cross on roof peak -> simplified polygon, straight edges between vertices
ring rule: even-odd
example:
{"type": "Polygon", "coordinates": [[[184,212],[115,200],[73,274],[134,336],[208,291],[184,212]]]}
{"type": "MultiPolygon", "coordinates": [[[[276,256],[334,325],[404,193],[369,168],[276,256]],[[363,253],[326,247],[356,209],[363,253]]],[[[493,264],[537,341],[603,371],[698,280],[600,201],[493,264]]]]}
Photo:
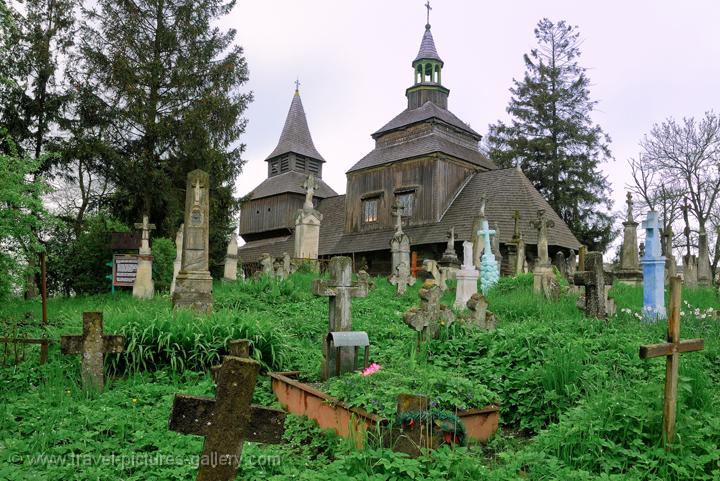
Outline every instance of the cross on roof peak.
{"type": "Polygon", "coordinates": [[[294,81],[295,87],[295,93],[298,94],[299,94],[299,88],[301,84],[300,80],[299,82],[299,77],[297,77],[295,83],[294,81]]]}
{"type": "Polygon", "coordinates": [[[425,5],[425,6],[427,10],[427,14],[426,29],[429,29],[430,27],[429,16],[432,9],[429,0],[428,0],[425,5]]]}

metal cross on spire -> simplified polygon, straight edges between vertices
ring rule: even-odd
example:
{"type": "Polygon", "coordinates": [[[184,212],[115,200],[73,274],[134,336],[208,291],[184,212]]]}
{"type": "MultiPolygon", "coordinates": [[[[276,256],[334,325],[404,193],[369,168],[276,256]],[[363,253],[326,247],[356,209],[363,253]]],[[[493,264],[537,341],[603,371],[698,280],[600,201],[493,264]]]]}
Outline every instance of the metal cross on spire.
{"type": "Polygon", "coordinates": [[[300,80],[299,82],[299,77],[297,77],[295,83],[294,81],[296,88],[296,92],[299,92],[299,87],[301,84],[300,80]]]}
{"type": "Polygon", "coordinates": [[[429,27],[430,22],[429,21],[430,10],[431,12],[432,8],[430,5],[430,4],[429,0],[428,0],[425,5],[425,6],[427,9],[427,24],[429,27]]]}

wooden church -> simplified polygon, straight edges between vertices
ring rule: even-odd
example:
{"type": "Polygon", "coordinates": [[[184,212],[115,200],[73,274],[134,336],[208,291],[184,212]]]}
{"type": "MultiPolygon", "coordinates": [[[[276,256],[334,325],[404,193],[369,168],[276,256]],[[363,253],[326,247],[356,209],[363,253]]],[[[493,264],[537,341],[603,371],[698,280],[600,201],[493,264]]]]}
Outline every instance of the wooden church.
{"type": "MultiPolygon", "coordinates": [[[[461,241],[472,239],[472,226],[486,198],[485,215],[491,226],[499,232],[500,253],[504,253],[518,228],[526,245],[526,255],[531,266],[536,252],[537,232],[530,223],[542,209],[555,226],[549,230],[549,249],[551,257],[559,251],[577,250],[581,244],[519,169],[499,169],[479,148],[481,136],[448,109],[449,89],[442,84],[443,62],[437,51],[429,24],[426,24],[418,54],[412,62],[414,83],[406,90],[407,108],[374,133],[375,148],[347,170],[346,195],[339,195],[322,180],[323,157],[314,146],[299,93],[296,88],[277,147],[267,156],[268,178],[247,195],[241,206],[240,234],[246,243],[239,248],[238,257],[244,262],[256,262],[265,252],[276,258],[286,252],[294,257],[295,218],[305,199],[304,182],[311,173],[318,181],[312,198],[315,209],[322,214],[318,251],[319,258],[346,255],[367,266],[372,274],[387,274],[390,270],[390,241],[394,232],[393,204],[402,206],[402,225],[420,259],[440,259],[447,246],[449,229],[454,228],[457,252],[462,252],[461,241]]],[[[503,272],[510,272],[510,266],[502,265],[503,272]]]]}

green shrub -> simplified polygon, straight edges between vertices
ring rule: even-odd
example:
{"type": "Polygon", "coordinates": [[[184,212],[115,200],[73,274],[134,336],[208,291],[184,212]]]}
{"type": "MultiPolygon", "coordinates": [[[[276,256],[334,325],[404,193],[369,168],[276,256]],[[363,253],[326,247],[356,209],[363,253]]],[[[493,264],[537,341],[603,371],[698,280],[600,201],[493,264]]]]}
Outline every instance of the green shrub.
{"type": "Polygon", "coordinates": [[[173,275],[174,262],[176,255],[176,249],[173,241],[166,238],[154,238],[152,244],[153,266],[153,278],[156,292],[169,292],[170,287],[173,275]]]}

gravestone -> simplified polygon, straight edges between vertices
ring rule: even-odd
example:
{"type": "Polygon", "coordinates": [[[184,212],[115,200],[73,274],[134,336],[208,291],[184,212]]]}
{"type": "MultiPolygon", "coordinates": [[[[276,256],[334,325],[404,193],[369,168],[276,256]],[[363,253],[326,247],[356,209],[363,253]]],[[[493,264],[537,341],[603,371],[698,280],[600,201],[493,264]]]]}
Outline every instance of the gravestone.
{"type": "Polygon", "coordinates": [[[555,255],[553,263],[556,268],[557,268],[559,272],[562,277],[567,278],[568,274],[567,262],[564,254],[562,251],[558,251],[555,255]]]}
{"type": "Polygon", "coordinates": [[[624,230],[623,244],[620,253],[620,261],[619,266],[615,273],[615,277],[621,282],[630,285],[640,285],[642,282],[642,270],[640,269],[639,256],[637,242],[637,228],[639,224],[634,220],[632,194],[628,191],[626,200],[627,206],[627,220],[623,222],[624,230]]]}
{"type": "Polygon", "coordinates": [[[473,253],[473,243],[466,241],[463,244],[463,263],[460,270],[456,274],[457,285],[456,290],[455,307],[461,309],[465,307],[467,302],[473,294],[477,293],[479,273],[472,263],[474,258],[473,253]]]}
{"type": "MultiPolygon", "coordinates": [[[[368,285],[363,283],[353,284],[352,279],[352,259],[348,257],[333,257],[329,263],[328,270],[331,276],[329,280],[317,279],[313,281],[313,293],[318,296],[329,297],[329,315],[328,332],[335,332],[352,331],[352,325],[351,306],[353,297],[366,297],[368,293],[368,285]]],[[[343,347],[340,351],[341,356],[340,365],[340,373],[352,372],[354,361],[354,350],[343,347]]],[[[335,352],[328,352],[324,345],[323,350],[324,358],[322,378],[327,379],[330,374],[324,367],[336,364],[335,352]]]]}
{"type": "Polygon", "coordinates": [[[217,385],[215,398],[176,394],[169,422],[169,429],[176,432],[201,436],[205,437],[196,480],[201,481],[230,481],[235,480],[244,442],[269,443],[281,443],[284,430],[285,412],[275,409],[251,405],[253,393],[260,367],[259,363],[251,359],[232,356],[226,356],[216,378],[217,385]]]}
{"type": "Polygon", "coordinates": [[[450,309],[439,302],[444,292],[433,281],[427,279],[419,291],[419,295],[421,302],[419,307],[411,307],[403,314],[403,321],[418,333],[418,346],[423,340],[436,338],[440,331],[441,326],[446,325],[451,325],[454,321],[454,315],[450,309]]]}
{"type": "Polygon", "coordinates": [[[697,273],[697,282],[698,286],[709,287],[712,285],[712,272],[710,263],[707,233],[705,229],[701,229],[698,236],[698,246],[697,273]]]}
{"type": "Polygon", "coordinates": [[[494,313],[488,310],[488,303],[484,295],[476,293],[467,301],[467,307],[470,312],[469,323],[473,326],[485,330],[495,330],[497,323],[494,313]]]}
{"type": "Polygon", "coordinates": [[[396,221],[395,232],[390,242],[391,258],[391,270],[392,274],[390,282],[395,286],[394,277],[398,270],[398,266],[403,263],[410,267],[410,238],[402,231],[402,221],[403,207],[398,200],[393,206],[393,215],[396,221]]]}
{"type": "Polygon", "coordinates": [[[274,263],[274,259],[267,253],[263,253],[261,257],[260,263],[261,267],[261,274],[268,277],[273,278],[275,274],[274,263]]]}
{"type": "Polygon", "coordinates": [[[645,252],[640,262],[643,269],[643,311],[644,317],[647,322],[655,322],[659,319],[666,319],[666,313],[664,299],[665,258],[661,255],[660,236],[660,228],[658,224],[657,212],[653,211],[649,211],[642,225],[646,232],[645,241],[645,252]]]}
{"type": "MultiPolygon", "coordinates": [[[[231,356],[243,358],[250,358],[250,341],[247,339],[236,339],[228,341],[227,345],[228,355],[231,356]]],[[[211,366],[211,375],[215,384],[217,382],[218,375],[222,365],[211,366]]]]}
{"type": "Polygon", "coordinates": [[[537,219],[529,222],[531,226],[537,229],[537,258],[533,269],[534,279],[533,289],[536,294],[545,293],[555,291],[552,287],[554,275],[549,257],[548,248],[548,228],[554,227],[554,221],[547,219],[545,210],[537,210],[537,219]]]}
{"type": "Polygon", "coordinates": [[[669,226],[662,231],[662,243],[661,248],[662,255],[666,258],[665,271],[665,285],[669,285],[670,279],[677,275],[677,262],[673,252],[673,234],[672,227],[669,226]]]}
{"type": "Polygon", "coordinates": [[[491,244],[492,248],[492,252],[495,257],[498,272],[498,276],[502,275],[501,274],[502,268],[502,262],[503,258],[502,253],[500,247],[500,237],[499,224],[495,221],[494,226],[495,235],[492,237],[491,244]]]}
{"type": "MultiPolygon", "coordinates": [[[[577,270],[580,271],[584,271],[585,269],[585,257],[587,253],[587,247],[583,245],[581,245],[579,249],[578,256],[578,261],[577,270]]],[[[642,244],[641,242],[641,249],[644,245],[643,242],[642,244]]]]}
{"type": "Polygon", "coordinates": [[[574,275],[577,270],[577,263],[576,254],[574,250],[570,249],[568,258],[566,262],[567,268],[567,277],[571,285],[574,284],[574,275]]]}
{"type": "Polygon", "coordinates": [[[103,335],[103,316],[101,312],[83,312],[83,334],[79,336],[61,336],[61,354],[82,354],[82,367],[81,374],[84,385],[102,392],[104,388],[104,353],[120,353],[124,351],[125,336],[115,335],[103,335]]]}
{"type": "Polygon", "coordinates": [[[319,248],[320,230],[321,223],[323,219],[323,215],[314,208],[313,199],[314,193],[319,187],[317,180],[311,173],[306,179],[302,186],[306,192],[306,196],[303,208],[298,210],[295,219],[295,237],[294,246],[295,250],[294,257],[301,259],[308,259],[317,260],[319,248]]]}
{"type": "Polygon", "coordinates": [[[292,265],[292,260],[288,252],[283,252],[282,260],[283,264],[283,268],[287,275],[288,276],[294,272],[293,263],[292,265]]]}
{"type": "Polygon", "coordinates": [[[170,291],[171,296],[175,291],[176,279],[180,271],[182,262],[183,241],[184,227],[182,223],[176,234],[175,244],[176,248],[176,257],[174,261],[173,268],[173,276],[171,284],[170,291]]]}
{"type": "Polygon", "coordinates": [[[447,290],[446,277],[447,272],[445,269],[441,269],[436,261],[431,259],[425,259],[423,262],[423,269],[427,272],[431,274],[436,284],[443,292],[447,290]]]}
{"type": "Polygon", "coordinates": [[[150,223],[147,215],[143,215],[143,223],[134,223],[135,229],[142,229],[142,235],[141,246],[139,252],[136,275],[133,287],[133,297],[143,299],[151,299],[154,295],[154,284],[152,276],[152,252],[149,243],[150,231],[155,229],[155,225],[150,223]]]}
{"type": "Polygon", "coordinates": [[[519,210],[515,210],[513,215],[514,225],[513,235],[510,242],[507,244],[508,254],[508,262],[513,276],[516,276],[525,272],[525,244],[520,227],[521,216],[519,210]]]}
{"type": "Polygon", "coordinates": [[[607,301],[606,286],[611,286],[613,281],[612,274],[604,271],[603,256],[601,252],[588,252],[586,256],[585,266],[587,270],[576,272],[574,278],[575,285],[581,286],[585,286],[585,313],[589,316],[604,320],[607,316],[607,301]]]}
{"type": "Polygon", "coordinates": [[[233,231],[227,250],[224,267],[224,274],[223,279],[227,281],[236,281],[237,279],[238,250],[237,234],[233,231]]]}
{"type": "Polygon", "coordinates": [[[687,255],[687,254],[683,256],[683,277],[685,285],[690,288],[694,288],[698,286],[698,258],[694,255],[687,255]]]}
{"type": "Polygon", "coordinates": [[[446,249],[441,259],[438,263],[441,266],[451,268],[459,268],[460,263],[455,250],[455,243],[456,239],[455,234],[455,228],[451,227],[447,234],[448,241],[447,244],[446,249]]]}
{"type": "Polygon", "coordinates": [[[199,169],[188,173],[187,180],[183,243],[183,251],[181,269],[176,280],[175,292],[172,297],[174,309],[189,309],[208,314],[212,311],[212,278],[209,271],[209,214],[210,192],[209,177],[207,173],[199,169]]]}
{"type": "Polygon", "coordinates": [[[481,261],[481,256],[484,250],[484,237],[476,233],[482,229],[483,223],[486,219],[485,210],[487,198],[485,194],[480,195],[480,206],[478,215],[474,218],[471,230],[471,240],[473,244],[473,261],[472,263],[475,268],[479,269],[481,261]]]}
{"type": "Polygon", "coordinates": [[[394,283],[397,288],[397,296],[403,296],[407,289],[408,285],[414,284],[414,278],[411,277],[410,272],[410,268],[405,262],[401,262],[397,267],[397,271],[394,277],[394,283]],[[411,284],[411,280],[413,281],[411,284]]]}
{"type": "Polygon", "coordinates": [[[489,229],[487,220],[483,222],[483,228],[476,234],[484,236],[484,242],[485,250],[481,258],[480,274],[481,282],[481,291],[485,294],[498,282],[499,276],[499,272],[497,267],[497,263],[491,249],[492,247],[490,236],[495,235],[496,231],[489,229]]]}
{"type": "Polygon", "coordinates": [[[663,419],[663,444],[668,450],[674,440],[677,403],[677,388],[679,376],[679,362],[681,353],[698,351],[704,349],[704,339],[680,340],[680,319],[682,280],[678,275],[670,281],[670,315],[668,319],[667,336],[667,343],[640,346],[640,358],[644,360],[662,356],[666,356],[666,372],[664,394],[663,419]]]}

